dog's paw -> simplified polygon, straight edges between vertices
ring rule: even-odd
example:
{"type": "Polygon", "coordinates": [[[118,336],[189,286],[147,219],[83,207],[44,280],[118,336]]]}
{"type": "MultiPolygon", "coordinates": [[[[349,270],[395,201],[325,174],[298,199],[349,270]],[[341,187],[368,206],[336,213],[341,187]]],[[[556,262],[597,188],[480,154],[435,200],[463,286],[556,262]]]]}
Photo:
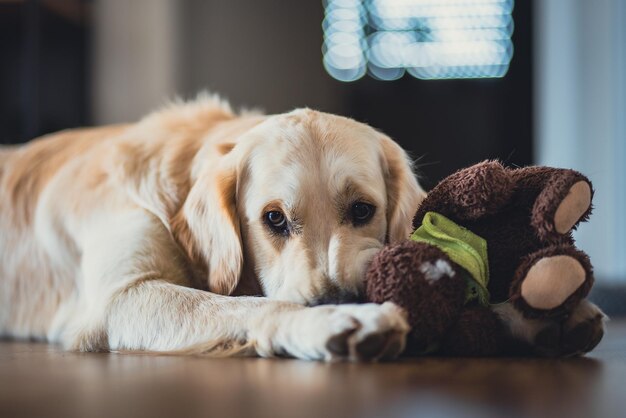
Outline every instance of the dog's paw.
{"type": "Polygon", "coordinates": [[[406,337],[409,329],[404,313],[397,305],[389,302],[380,305],[374,304],[337,306],[329,318],[329,332],[325,345],[327,352],[326,360],[348,359],[353,360],[368,360],[391,359],[396,357],[404,350],[406,337]]]}
{"type": "Polygon", "coordinates": [[[392,359],[396,357],[404,350],[406,338],[409,328],[403,311],[395,304],[388,302],[381,305],[376,304],[342,305],[327,305],[306,309],[306,316],[298,324],[298,348],[289,351],[297,357],[311,359],[329,361],[372,361],[392,359]]]}

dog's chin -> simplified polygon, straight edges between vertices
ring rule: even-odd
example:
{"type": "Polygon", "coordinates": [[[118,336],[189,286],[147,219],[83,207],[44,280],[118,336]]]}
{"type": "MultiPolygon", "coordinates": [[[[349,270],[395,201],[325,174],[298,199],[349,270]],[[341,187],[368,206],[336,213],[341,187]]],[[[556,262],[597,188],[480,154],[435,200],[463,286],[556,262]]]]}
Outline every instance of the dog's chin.
{"type": "Polygon", "coordinates": [[[319,296],[315,297],[309,301],[306,302],[306,306],[313,306],[335,304],[340,304],[365,303],[365,295],[361,292],[336,289],[338,290],[331,291],[319,296]]]}

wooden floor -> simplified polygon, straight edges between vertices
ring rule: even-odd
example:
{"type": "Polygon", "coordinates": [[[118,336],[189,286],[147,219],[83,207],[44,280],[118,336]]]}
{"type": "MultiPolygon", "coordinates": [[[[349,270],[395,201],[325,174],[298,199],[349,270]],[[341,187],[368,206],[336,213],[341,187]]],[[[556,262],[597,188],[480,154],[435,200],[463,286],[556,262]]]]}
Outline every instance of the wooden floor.
{"type": "Polygon", "coordinates": [[[112,417],[123,416],[146,417],[324,417],[477,417],[626,417],[626,321],[613,321],[603,342],[588,357],[562,360],[530,359],[453,359],[427,358],[383,364],[324,364],[290,360],[240,359],[216,359],[143,355],[89,354],[64,353],[55,347],[40,344],[0,342],[0,417],[112,417]]]}

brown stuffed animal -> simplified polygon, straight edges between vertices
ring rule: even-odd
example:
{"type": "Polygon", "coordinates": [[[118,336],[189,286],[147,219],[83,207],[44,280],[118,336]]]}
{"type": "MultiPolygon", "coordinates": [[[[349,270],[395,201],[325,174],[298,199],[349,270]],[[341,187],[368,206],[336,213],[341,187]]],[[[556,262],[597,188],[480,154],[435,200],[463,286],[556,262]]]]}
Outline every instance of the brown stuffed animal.
{"type": "Polygon", "coordinates": [[[578,354],[591,350],[602,339],[601,315],[570,329],[555,325],[539,333],[528,347],[512,341],[493,308],[505,302],[528,319],[551,319],[554,324],[561,324],[589,291],[593,283],[592,267],[586,254],[575,248],[571,231],[590,215],[593,190],[590,181],[577,171],[545,167],[505,168],[499,162],[487,161],[459,171],[444,179],[430,192],[418,209],[413,222],[415,230],[411,240],[384,248],[374,259],[367,273],[367,297],[372,302],[392,301],[406,309],[412,329],[408,337],[406,354],[437,352],[454,355],[491,355],[531,350],[535,353],[549,356],[578,354]]]}

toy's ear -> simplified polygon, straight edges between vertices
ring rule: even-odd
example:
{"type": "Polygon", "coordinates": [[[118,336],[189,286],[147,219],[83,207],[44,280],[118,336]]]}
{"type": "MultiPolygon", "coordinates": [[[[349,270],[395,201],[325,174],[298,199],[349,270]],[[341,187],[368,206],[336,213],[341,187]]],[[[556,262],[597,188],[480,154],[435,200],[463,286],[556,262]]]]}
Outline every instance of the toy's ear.
{"type": "Polygon", "coordinates": [[[482,217],[496,214],[508,203],[515,188],[515,185],[508,171],[500,162],[488,160],[460,170],[442,179],[430,192],[427,200],[418,210],[413,221],[415,227],[420,225],[426,212],[435,211],[458,222],[466,220],[476,220],[482,217]]]}
{"type": "Polygon", "coordinates": [[[391,243],[407,239],[412,231],[412,219],[419,204],[425,198],[426,194],[418,183],[410,160],[406,152],[397,144],[386,136],[382,140],[383,167],[387,191],[387,242],[391,243]]]}

